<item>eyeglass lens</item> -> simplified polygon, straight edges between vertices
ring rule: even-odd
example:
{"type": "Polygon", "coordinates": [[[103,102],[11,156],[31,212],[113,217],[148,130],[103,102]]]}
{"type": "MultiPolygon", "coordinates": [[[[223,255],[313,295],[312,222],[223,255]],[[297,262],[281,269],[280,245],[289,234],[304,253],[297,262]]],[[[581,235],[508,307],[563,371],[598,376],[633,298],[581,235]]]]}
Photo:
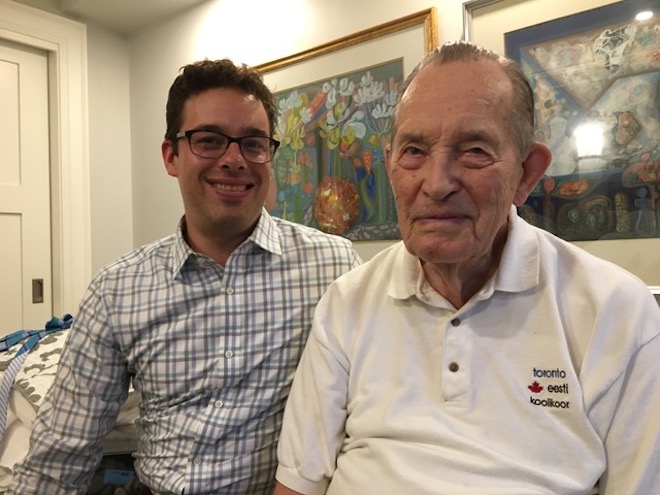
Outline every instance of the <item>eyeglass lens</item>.
{"type": "MultiPolygon", "coordinates": [[[[200,131],[193,133],[190,137],[190,143],[192,151],[200,157],[213,158],[219,158],[225,153],[230,143],[230,138],[222,134],[208,131],[200,131]]],[[[245,159],[259,163],[263,163],[270,160],[273,149],[270,139],[264,136],[244,136],[237,139],[241,152],[245,159]]]]}

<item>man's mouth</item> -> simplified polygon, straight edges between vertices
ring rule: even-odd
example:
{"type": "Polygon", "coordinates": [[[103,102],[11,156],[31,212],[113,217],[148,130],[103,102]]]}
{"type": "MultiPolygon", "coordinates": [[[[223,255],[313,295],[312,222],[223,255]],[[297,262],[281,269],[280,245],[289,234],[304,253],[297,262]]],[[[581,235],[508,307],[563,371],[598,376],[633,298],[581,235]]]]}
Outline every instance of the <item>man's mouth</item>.
{"type": "Polygon", "coordinates": [[[216,189],[224,191],[237,192],[242,192],[247,190],[249,186],[244,184],[240,185],[233,185],[218,183],[213,183],[212,186],[216,189]]]}
{"type": "Polygon", "coordinates": [[[456,212],[445,212],[441,213],[429,213],[423,214],[418,216],[417,219],[422,221],[427,220],[441,220],[448,221],[461,220],[466,218],[465,214],[460,214],[456,212]]]}

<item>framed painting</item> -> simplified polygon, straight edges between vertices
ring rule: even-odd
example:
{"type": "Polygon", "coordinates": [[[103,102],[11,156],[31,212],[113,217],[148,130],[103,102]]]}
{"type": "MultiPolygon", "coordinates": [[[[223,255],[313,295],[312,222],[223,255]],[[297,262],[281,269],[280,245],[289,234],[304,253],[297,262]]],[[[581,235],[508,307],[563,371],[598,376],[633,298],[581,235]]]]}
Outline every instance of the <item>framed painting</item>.
{"type": "MultiPolygon", "coordinates": [[[[616,195],[613,207],[608,206],[608,213],[603,215],[602,203],[595,208],[585,210],[584,196],[595,191],[595,183],[576,182],[563,188],[562,195],[572,188],[577,208],[570,212],[564,207],[564,218],[572,223],[583,221],[592,232],[576,231],[567,224],[562,227],[568,234],[556,233],[571,240],[574,244],[599,257],[621,266],[654,287],[660,285],[660,232],[652,234],[649,228],[652,224],[651,205],[655,202],[655,218],[658,219],[658,186],[656,181],[654,194],[650,185],[625,190],[633,194],[627,214],[619,209],[619,229],[630,229],[628,233],[617,232],[616,195]],[[603,229],[603,225],[612,225],[612,230],[603,229]],[[648,229],[645,233],[639,227],[648,229]],[[642,207],[642,212],[634,209],[642,207]]],[[[625,1],[615,0],[581,0],[573,2],[557,2],[553,0],[471,0],[463,3],[463,38],[504,54],[508,53],[505,44],[508,35],[530,28],[528,41],[522,44],[533,44],[531,29],[552,25],[558,29],[557,38],[567,38],[588,31],[602,20],[607,23],[600,28],[612,23],[612,17],[604,16],[601,8],[619,5],[652,7],[657,10],[653,19],[656,36],[660,0],[625,1]],[[572,27],[555,23],[583,13],[587,17],[573,17],[572,27]]],[[[631,168],[626,179],[636,176],[636,170],[641,170],[647,185],[658,178],[658,157],[656,148],[649,154],[640,152],[625,159],[629,166],[611,156],[606,158],[604,168],[584,170],[579,168],[575,172],[577,179],[597,177],[612,172],[622,172],[631,165],[640,164],[631,168]]],[[[541,200],[539,194],[543,190],[544,204],[553,207],[555,217],[562,205],[557,201],[565,199],[552,196],[551,202],[545,201],[547,187],[557,192],[566,182],[566,175],[551,176],[546,184],[544,179],[535,193],[537,202],[541,200]]],[[[616,109],[624,118],[620,121],[612,111],[606,120],[610,126],[603,135],[603,142],[614,146],[614,133],[619,122],[625,130],[626,115],[616,109]]],[[[658,104],[639,118],[647,123],[646,133],[654,131],[648,125],[658,121],[658,104]]],[[[571,146],[575,145],[571,131],[578,128],[577,112],[570,125],[565,126],[565,141],[571,146]]],[[[547,218],[534,211],[532,219],[543,228],[545,222],[552,231],[552,211],[547,218]]],[[[541,99],[537,103],[537,109],[546,105],[553,106],[552,102],[541,99]]],[[[579,115],[590,117],[589,110],[581,108],[579,115]]],[[[634,149],[632,140],[627,147],[628,154],[634,149]]],[[[640,93],[631,91],[630,98],[637,98],[640,93]]],[[[621,12],[615,17],[624,18],[630,15],[621,12]]],[[[594,109],[600,111],[606,97],[594,109]]],[[[656,58],[655,69],[651,71],[657,74],[659,64],[656,58]]],[[[556,168],[563,166],[555,156],[556,168]]],[[[660,142],[656,126],[655,142],[660,142]]],[[[577,147],[572,159],[577,162],[577,147]]],[[[544,38],[539,43],[546,43],[552,41],[544,38]]],[[[624,58],[633,61],[626,51],[624,58]]],[[[599,188],[606,187],[600,178],[599,188]]],[[[636,76],[650,77],[648,72],[636,76]]],[[[635,139],[639,140],[644,136],[638,133],[635,139]]],[[[617,83],[627,82],[625,77],[617,83]]]]}
{"type": "Polygon", "coordinates": [[[624,2],[605,6],[505,34],[506,55],[518,62],[527,76],[534,91],[536,103],[535,113],[537,138],[549,145],[553,153],[553,161],[547,173],[519,212],[529,221],[568,240],[622,239],[660,236],[660,109],[657,98],[660,77],[660,15],[641,21],[636,19],[635,2],[624,2]]]}
{"type": "MultiPolygon", "coordinates": [[[[617,2],[502,33],[506,55],[518,62],[528,78],[535,94],[536,137],[550,146],[553,153],[553,161],[547,173],[519,212],[527,221],[572,241],[660,237],[660,110],[656,96],[660,82],[660,15],[637,21],[640,2],[617,2]]],[[[497,2],[466,2],[466,14],[475,8],[494,7],[497,2]]],[[[465,25],[469,36],[473,19],[467,14],[465,25]]]]}
{"type": "Polygon", "coordinates": [[[269,209],[273,215],[358,241],[400,239],[398,222],[392,194],[385,168],[385,149],[389,143],[393,108],[400,87],[404,79],[425,54],[438,45],[436,10],[432,8],[339,39],[287,57],[256,66],[273,92],[277,106],[277,120],[274,136],[281,144],[273,161],[274,197],[269,209]]]}

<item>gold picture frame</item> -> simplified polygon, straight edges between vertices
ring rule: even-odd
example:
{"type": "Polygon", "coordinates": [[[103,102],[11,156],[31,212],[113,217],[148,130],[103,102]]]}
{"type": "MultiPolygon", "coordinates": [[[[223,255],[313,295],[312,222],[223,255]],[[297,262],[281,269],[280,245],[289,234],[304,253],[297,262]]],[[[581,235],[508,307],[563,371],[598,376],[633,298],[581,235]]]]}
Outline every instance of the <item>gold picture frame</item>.
{"type": "Polygon", "coordinates": [[[256,68],[263,74],[280,69],[318,57],[348,48],[366,42],[394,34],[410,28],[422,27],[425,53],[432,51],[439,44],[439,38],[437,26],[437,10],[433,7],[428,9],[399,18],[337,39],[297,53],[268,62],[257,65],[256,68]]]}

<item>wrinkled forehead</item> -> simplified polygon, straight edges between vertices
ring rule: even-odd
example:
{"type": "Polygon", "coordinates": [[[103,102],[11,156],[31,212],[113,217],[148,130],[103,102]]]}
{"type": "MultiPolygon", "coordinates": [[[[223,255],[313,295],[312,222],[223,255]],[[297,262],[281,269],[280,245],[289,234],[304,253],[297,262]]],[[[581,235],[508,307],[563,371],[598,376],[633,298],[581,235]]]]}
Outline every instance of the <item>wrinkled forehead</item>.
{"type": "Polygon", "coordinates": [[[495,99],[510,98],[512,91],[512,83],[500,65],[493,61],[487,60],[480,60],[476,61],[459,61],[440,63],[432,63],[423,68],[413,80],[402,97],[400,103],[404,104],[412,98],[417,98],[421,95],[434,93],[441,97],[440,92],[446,96],[446,100],[450,101],[453,95],[465,96],[472,94],[475,98],[484,95],[495,99]]]}
{"type": "Polygon", "coordinates": [[[444,111],[457,108],[459,105],[492,108],[508,114],[512,105],[513,89],[512,83],[504,71],[496,62],[488,60],[477,61],[456,61],[441,63],[432,63],[421,69],[400,98],[395,111],[393,131],[396,133],[403,117],[414,120],[417,113],[436,112],[439,119],[444,111]]]}

